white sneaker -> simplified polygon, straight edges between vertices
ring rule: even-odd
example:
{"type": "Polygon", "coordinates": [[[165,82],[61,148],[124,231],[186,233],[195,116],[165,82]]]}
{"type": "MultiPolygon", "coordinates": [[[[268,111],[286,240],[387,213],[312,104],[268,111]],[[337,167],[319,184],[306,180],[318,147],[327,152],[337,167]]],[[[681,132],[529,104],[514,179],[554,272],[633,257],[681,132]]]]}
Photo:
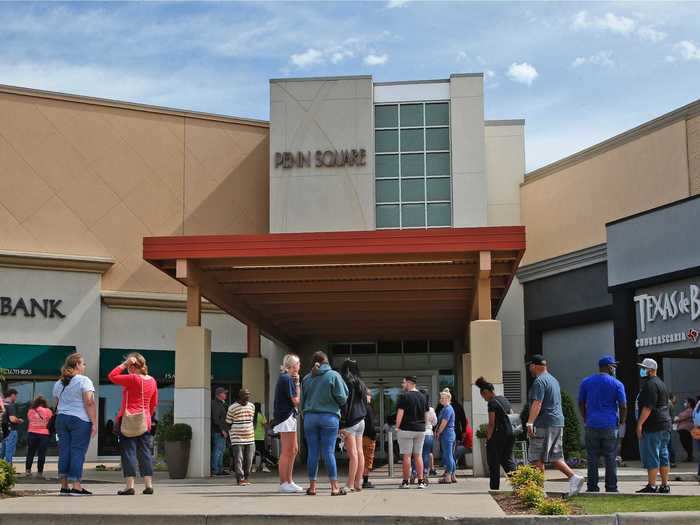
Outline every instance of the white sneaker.
{"type": "Polygon", "coordinates": [[[293,482],[292,481],[289,485],[294,488],[296,493],[303,493],[306,491],[302,487],[293,482]]]}
{"type": "Polygon", "coordinates": [[[254,464],[252,467],[251,465],[251,473],[253,473],[257,472],[257,468],[254,464]]]}
{"type": "Polygon", "coordinates": [[[263,464],[262,468],[262,472],[269,473],[271,472],[267,465],[263,464]]]}
{"type": "Polygon", "coordinates": [[[295,487],[291,484],[287,482],[285,482],[280,484],[279,488],[279,492],[284,493],[296,493],[297,491],[295,487]]]}
{"type": "Polygon", "coordinates": [[[584,484],[584,478],[576,474],[569,479],[569,487],[568,498],[579,494],[584,484]]]}

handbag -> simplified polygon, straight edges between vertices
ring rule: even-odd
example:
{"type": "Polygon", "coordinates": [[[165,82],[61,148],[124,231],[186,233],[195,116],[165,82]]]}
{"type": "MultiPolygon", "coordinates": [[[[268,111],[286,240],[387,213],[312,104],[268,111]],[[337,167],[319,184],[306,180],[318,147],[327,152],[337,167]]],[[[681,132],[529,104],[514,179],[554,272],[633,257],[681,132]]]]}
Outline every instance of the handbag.
{"type": "Polygon", "coordinates": [[[523,428],[522,421],[519,414],[513,413],[512,408],[508,413],[505,409],[504,405],[499,401],[495,399],[496,402],[499,406],[503,412],[506,417],[507,422],[510,426],[511,434],[515,436],[519,435],[523,432],[523,428]]]}
{"type": "Polygon", "coordinates": [[[143,436],[148,430],[148,426],[146,412],[144,390],[144,385],[145,379],[141,378],[141,385],[142,401],[141,410],[137,412],[129,412],[128,407],[128,388],[126,394],[126,400],[124,412],[121,421],[120,431],[122,435],[128,438],[143,436]]]}

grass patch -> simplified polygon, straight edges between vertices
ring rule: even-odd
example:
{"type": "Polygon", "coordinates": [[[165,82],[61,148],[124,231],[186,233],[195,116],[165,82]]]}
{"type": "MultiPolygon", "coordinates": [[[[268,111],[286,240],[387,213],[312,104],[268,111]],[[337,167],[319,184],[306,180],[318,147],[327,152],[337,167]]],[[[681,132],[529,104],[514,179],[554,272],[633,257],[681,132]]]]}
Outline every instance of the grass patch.
{"type": "Polygon", "coordinates": [[[570,499],[569,502],[582,509],[585,514],[610,514],[622,512],[660,512],[683,511],[700,511],[700,496],[676,496],[670,495],[648,496],[623,495],[617,496],[589,496],[581,495],[570,499]]]}

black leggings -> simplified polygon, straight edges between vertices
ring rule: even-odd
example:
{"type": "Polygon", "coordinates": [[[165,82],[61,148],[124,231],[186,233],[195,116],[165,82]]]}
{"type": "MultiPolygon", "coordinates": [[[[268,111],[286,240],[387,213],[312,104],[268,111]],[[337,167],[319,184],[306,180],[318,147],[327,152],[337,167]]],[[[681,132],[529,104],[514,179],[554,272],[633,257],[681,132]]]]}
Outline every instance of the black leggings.
{"type": "Polygon", "coordinates": [[[514,437],[508,437],[494,436],[487,442],[486,447],[487,458],[490,474],[490,490],[499,490],[500,482],[500,467],[502,466],[507,474],[515,470],[516,467],[513,456],[514,437]]]}
{"type": "Polygon", "coordinates": [[[678,430],[680,441],[687,454],[688,458],[687,461],[692,462],[693,460],[693,439],[691,435],[689,430],[678,430]]]}
{"type": "Polygon", "coordinates": [[[35,433],[28,433],[27,440],[27,445],[28,447],[25,465],[26,471],[31,471],[35,455],[37,455],[37,463],[38,473],[43,473],[47,450],[49,442],[49,436],[35,433]]]}

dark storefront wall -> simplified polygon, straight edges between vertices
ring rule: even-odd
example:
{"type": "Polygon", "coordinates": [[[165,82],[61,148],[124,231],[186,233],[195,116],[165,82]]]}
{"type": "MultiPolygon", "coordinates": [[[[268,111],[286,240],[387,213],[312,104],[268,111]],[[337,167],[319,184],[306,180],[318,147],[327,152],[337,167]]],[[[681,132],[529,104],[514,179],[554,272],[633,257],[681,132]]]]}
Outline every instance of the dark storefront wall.
{"type": "MultiPolygon", "coordinates": [[[[144,356],[149,367],[149,374],[158,381],[159,404],[156,413],[156,421],[174,410],[175,352],[170,350],[119,349],[104,348],[100,351],[99,427],[98,440],[98,455],[103,456],[110,456],[119,454],[114,428],[114,421],[121,403],[121,387],[110,383],[107,378],[108,373],[116,366],[121,363],[130,352],[139,352],[144,356]]],[[[212,389],[222,385],[234,394],[241,387],[242,369],[242,361],[246,354],[236,353],[211,352],[212,389]]]]}

